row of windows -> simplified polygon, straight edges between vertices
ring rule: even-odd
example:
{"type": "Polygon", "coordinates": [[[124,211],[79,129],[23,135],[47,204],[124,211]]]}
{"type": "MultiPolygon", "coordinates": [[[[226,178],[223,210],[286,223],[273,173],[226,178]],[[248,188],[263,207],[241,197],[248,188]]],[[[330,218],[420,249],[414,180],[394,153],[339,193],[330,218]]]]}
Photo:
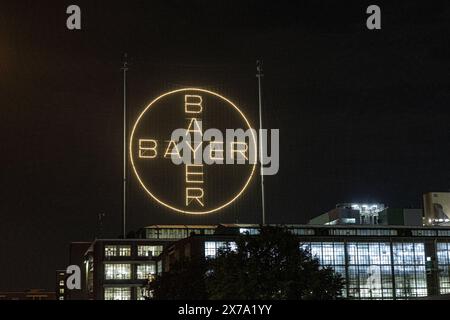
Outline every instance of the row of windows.
{"type": "MultiPolygon", "coordinates": [[[[129,287],[106,287],[104,290],[104,299],[107,300],[131,300],[131,296],[133,288],[129,287]]],[[[136,299],[139,300],[145,300],[151,296],[151,294],[146,288],[140,287],[136,287],[135,289],[136,299]]]]}
{"type": "MultiPolygon", "coordinates": [[[[117,256],[124,257],[131,256],[131,245],[105,245],[104,249],[105,257],[113,257],[117,256]]],[[[157,245],[137,245],[137,252],[138,256],[157,256],[163,251],[163,246],[157,245]]]]}
{"type": "Polygon", "coordinates": [[[417,230],[411,230],[412,237],[413,236],[437,236],[437,234],[436,230],[426,230],[421,229],[417,230]]]}
{"type": "Polygon", "coordinates": [[[296,228],[289,228],[288,231],[293,234],[296,235],[314,235],[315,233],[314,229],[296,228]]]}
{"type": "MultiPolygon", "coordinates": [[[[216,228],[204,229],[198,229],[170,228],[158,229],[150,228],[146,230],[146,238],[153,239],[178,239],[187,238],[191,233],[200,234],[208,234],[206,235],[214,234],[216,228]]],[[[329,229],[329,235],[344,236],[398,236],[398,230],[394,229],[365,229],[343,228],[339,228],[337,229],[329,229]]],[[[430,230],[420,229],[418,230],[411,230],[412,236],[443,236],[450,237],[450,230],[430,230]]],[[[296,235],[315,235],[315,230],[311,228],[289,228],[289,231],[296,235]]],[[[251,227],[249,228],[240,228],[239,231],[241,234],[246,233],[253,235],[259,234],[259,229],[251,227]]]]}
{"type": "Polygon", "coordinates": [[[395,236],[398,234],[397,230],[393,229],[343,229],[339,228],[341,229],[330,229],[329,232],[330,235],[341,236],[357,236],[355,235],[362,236],[395,236]]]}
{"type": "Polygon", "coordinates": [[[131,300],[131,288],[129,287],[109,287],[104,289],[104,299],[107,300],[131,300]]]}
{"type": "MultiPolygon", "coordinates": [[[[315,233],[314,229],[300,228],[288,228],[288,231],[293,234],[296,235],[314,235],[315,233]]],[[[259,228],[239,228],[239,233],[241,234],[258,235],[260,232],[259,228]]]]}
{"type": "Polygon", "coordinates": [[[106,245],[104,249],[105,255],[106,257],[115,256],[131,256],[131,246],[127,245],[106,245]]]}
{"type": "MultiPolygon", "coordinates": [[[[398,230],[394,229],[330,229],[329,232],[330,235],[347,236],[356,236],[354,235],[363,236],[398,236],[398,230]]],[[[434,236],[443,237],[450,237],[450,230],[433,230],[420,229],[416,230],[411,230],[411,236],[425,236],[436,237],[434,236]]]]}
{"type": "MultiPolygon", "coordinates": [[[[132,279],[132,264],[106,263],[104,273],[106,280],[128,280],[132,279]]],[[[140,279],[144,280],[149,278],[156,273],[155,263],[147,263],[145,264],[140,264],[136,266],[136,279],[140,279]]]]}
{"type": "Polygon", "coordinates": [[[209,235],[214,234],[216,228],[205,229],[207,228],[198,229],[192,228],[183,229],[185,228],[167,228],[161,229],[148,228],[146,231],[146,238],[151,239],[179,239],[186,238],[192,234],[202,234],[209,235]]]}
{"type": "Polygon", "coordinates": [[[443,236],[450,237],[450,230],[438,230],[438,236],[443,236]]]}

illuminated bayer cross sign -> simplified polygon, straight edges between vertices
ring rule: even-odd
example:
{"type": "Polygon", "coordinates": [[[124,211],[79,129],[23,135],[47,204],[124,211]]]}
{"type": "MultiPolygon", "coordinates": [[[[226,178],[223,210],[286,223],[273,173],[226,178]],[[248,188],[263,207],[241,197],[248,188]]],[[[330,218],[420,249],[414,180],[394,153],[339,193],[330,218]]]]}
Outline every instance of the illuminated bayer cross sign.
{"type": "Polygon", "coordinates": [[[139,183],[151,198],[160,204],[172,210],[187,214],[205,214],[215,212],[228,206],[241,196],[247,188],[255,172],[256,136],[247,118],[238,106],[220,94],[207,90],[195,88],[185,88],[164,93],[152,101],[139,115],[132,129],[129,147],[131,163],[139,183]]]}

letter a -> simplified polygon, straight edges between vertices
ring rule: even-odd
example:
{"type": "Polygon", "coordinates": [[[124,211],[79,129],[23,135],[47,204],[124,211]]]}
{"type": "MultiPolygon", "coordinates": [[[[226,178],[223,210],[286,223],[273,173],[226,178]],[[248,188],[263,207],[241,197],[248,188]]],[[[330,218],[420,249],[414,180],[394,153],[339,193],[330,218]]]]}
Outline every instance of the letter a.
{"type": "Polygon", "coordinates": [[[81,271],[79,266],[77,265],[71,265],[67,267],[66,272],[66,273],[71,275],[69,276],[68,276],[66,281],[66,285],[69,290],[77,289],[81,289],[81,271]]]}
{"type": "Polygon", "coordinates": [[[68,14],[72,14],[67,18],[66,23],[66,25],[69,30],[73,30],[75,29],[80,30],[81,28],[81,10],[79,6],[75,5],[70,5],[69,7],[68,5],[66,12],[68,14]]]}
{"type": "Polygon", "coordinates": [[[379,6],[375,5],[371,5],[367,8],[366,13],[368,14],[372,14],[367,18],[366,25],[369,30],[377,29],[381,29],[381,11],[379,6]]]}

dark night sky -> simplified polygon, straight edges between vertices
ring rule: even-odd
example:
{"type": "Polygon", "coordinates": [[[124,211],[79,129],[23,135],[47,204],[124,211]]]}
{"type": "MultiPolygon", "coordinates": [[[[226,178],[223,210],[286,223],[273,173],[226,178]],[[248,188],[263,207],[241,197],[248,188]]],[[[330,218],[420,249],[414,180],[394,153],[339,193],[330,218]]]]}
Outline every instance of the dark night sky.
{"type": "MultiPolygon", "coordinates": [[[[450,105],[450,6],[444,1],[433,1],[433,7],[427,7],[427,1],[375,1],[382,8],[382,31],[368,31],[365,26],[367,1],[303,1],[295,5],[277,1],[270,5],[257,1],[52,1],[0,1],[0,103],[1,107],[0,254],[0,289],[53,288],[54,269],[66,267],[69,241],[91,240],[95,234],[97,213],[106,212],[105,234],[115,238],[120,232],[122,152],[121,55],[127,51],[132,63],[129,73],[129,116],[134,119],[143,106],[163,91],[184,86],[198,86],[214,89],[241,103],[251,119],[257,119],[257,91],[254,65],[257,58],[264,58],[264,123],[266,128],[281,128],[280,170],[278,175],[266,178],[268,221],[274,223],[302,223],[343,201],[378,201],[393,207],[421,207],[421,194],[428,190],[450,190],[450,105]],[[76,4],[82,8],[82,31],[68,31],[65,26],[66,6],[76,4]]],[[[129,230],[156,223],[259,222],[257,181],[231,209],[211,217],[189,218],[165,211],[149,200],[131,175],[129,230]]]]}

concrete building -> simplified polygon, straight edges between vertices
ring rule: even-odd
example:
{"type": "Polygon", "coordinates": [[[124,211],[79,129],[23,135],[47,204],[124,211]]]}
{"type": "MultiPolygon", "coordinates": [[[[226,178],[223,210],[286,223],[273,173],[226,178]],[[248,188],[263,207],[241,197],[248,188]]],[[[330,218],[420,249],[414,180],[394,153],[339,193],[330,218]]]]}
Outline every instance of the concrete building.
{"type": "Polygon", "coordinates": [[[391,208],[387,208],[378,213],[378,224],[383,225],[393,225],[414,226],[423,226],[423,210],[419,209],[407,209],[391,208]]]}
{"type": "Polygon", "coordinates": [[[425,222],[428,225],[450,225],[450,192],[428,192],[423,195],[423,199],[425,222]]]}
{"type": "MultiPolygon", "coordinates": [[[[382,204],[338,204],[336,208],[310,221],[309,225],[284,225],[290,232],[298,237],[299,247],[310,250],[320,261],[322,265],[331,267],[343,276],[346,284],[343,296],[350,299],[417,299],[431,296],[436,297],[450,293],[450,227],[442,226],[422,226],[422,209],[399,209],[387,208],[382,204]]],[[[245,233],[254,236],[259,234],[259,224],[220,224],[218,225],[153,225],[143,228],[134,239],[98,239],[90,243],[71,243],[70,263],[80,265],[82,271],[83,285],[80,291],[68,292],[64,288],[64,299],[133,300],[141,300],[151,297],[151,292],[147,291],[146,285],[156,274],[169,271],[173,263],[183,257],[194,259],[213,259],[221,247],[229,245],[236,250],[236,238],[245,233]]],[[[438,199],[445,213],[445,203],[442,198],[431,196],[438,199]]]]}
{"type": "Polygon", "coordinates": [[[155,225],[144,228],[141,232],[138,239],[98,239],[92,242],[86,252],[82,255],[86,278],[85,285],[82,289],[86,296],[70,297],[70,299],[119,300],[144,300],[149,295],[144,286],[156,273],[157,267],[155,258],[162,252],[165,247],[179,240],[194,234],[200,234],[204,235],[214,233],[215,226],[189,225],[155,225]]]}
{"type": "Polygon", "coordinates": [[[384,204],[376,203],[371,204],[349,203],[340,203],[342,204],[337,204],[335,208],[310,220],[308,224],[317,225],[328,225],[351,224],[378,224],[378,217],[379,213],[385,209],[384,204]]]}

